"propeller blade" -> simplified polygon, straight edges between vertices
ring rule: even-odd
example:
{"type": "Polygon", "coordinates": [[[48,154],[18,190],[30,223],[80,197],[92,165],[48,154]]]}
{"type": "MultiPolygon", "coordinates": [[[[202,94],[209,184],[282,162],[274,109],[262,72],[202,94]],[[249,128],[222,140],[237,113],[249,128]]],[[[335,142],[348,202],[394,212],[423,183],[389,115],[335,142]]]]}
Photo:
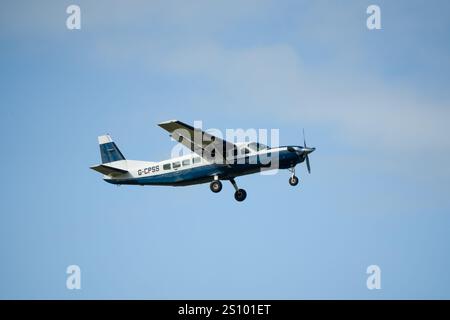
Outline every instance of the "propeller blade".
{"type": "Polygon", "coordinates": [[[311,172],[311,170],[310,163],[308,155],[306,155],[306,162],[307,168],[309,175],[311,172]]]}
{"type": "Polygon", "coordinates": [[[305,149],[306,147],[306,142],[305,131],[303,127],[303,131],[304,145],[305,149]]]}

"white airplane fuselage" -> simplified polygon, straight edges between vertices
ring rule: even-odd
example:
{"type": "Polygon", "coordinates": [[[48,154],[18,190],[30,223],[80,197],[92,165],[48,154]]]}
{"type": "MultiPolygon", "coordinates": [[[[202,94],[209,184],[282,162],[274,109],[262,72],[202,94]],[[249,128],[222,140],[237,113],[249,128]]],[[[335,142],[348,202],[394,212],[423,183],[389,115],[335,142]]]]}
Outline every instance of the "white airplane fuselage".
{"type": "Polygon", "coordinates": [[[153,185],[176,186],[185,186],[209,182],[215,179],[226,180],[240,176],[260,172],[261,170],[276,169],[286,169],[294,167],[297,164],[303,162],[305,158],[292,150],[300,150],[301,147],[293,146],[293,147],[282,147],[265,149],[260,151],[251,151],[247,154],[238,156],[224,163],[217,163],[208,161],[195,154],[191,154],[158,162],[151,162],[128,160],[120,160],[115,162],[111,162],[109,165],[127,170],[128,172],[113,177],[104,175],[104,180],[109,183],[120,185],[153,185]],[[291,148],[291,152],[287,149],[291,148]]]}

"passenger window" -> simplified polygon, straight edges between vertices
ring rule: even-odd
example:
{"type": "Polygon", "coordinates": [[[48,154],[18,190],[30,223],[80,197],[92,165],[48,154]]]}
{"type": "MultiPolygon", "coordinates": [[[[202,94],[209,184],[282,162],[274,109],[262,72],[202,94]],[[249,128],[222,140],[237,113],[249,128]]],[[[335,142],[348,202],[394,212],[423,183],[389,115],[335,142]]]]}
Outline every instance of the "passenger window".
{"type": "Polygon", "coordinates": [[[194,158],[193,159],[193,164],[200,163],[201,162],[201,158],[200,157],[196,157],[194,158]]]}
{"type": "Polygon", "coordinates": [[[190,165],[190,159],[185,159],[187,160],[183,160],[182,163],[183,166],[187,166],[190,165]]]}
{"type": "Polygon", "coordinates": [[[249,154],[250,152],[251,151],[247,148],[244,149],[244,154],[249,154]]]}
{"type": "Polygon", "coordinates": [[[181,165],[181,163],[179,162],[174,162],[172,165],[174,169],[179,168],[181,165]]]}
{"type": "Polygon", "coordinates": [[[165,170],[170,170],[171,168],[171,164],[169,163],[165,164],[163,166],[164,171],[165,170]]]}

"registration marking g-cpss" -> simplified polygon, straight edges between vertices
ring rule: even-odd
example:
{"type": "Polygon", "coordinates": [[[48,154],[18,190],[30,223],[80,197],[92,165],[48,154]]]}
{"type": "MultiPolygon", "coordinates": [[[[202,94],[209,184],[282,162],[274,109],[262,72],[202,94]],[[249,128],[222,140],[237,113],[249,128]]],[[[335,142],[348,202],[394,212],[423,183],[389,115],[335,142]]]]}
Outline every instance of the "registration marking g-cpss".
{"type": "Polygon", "coordinates": [[[139,177],[141,175],[146,175],[152,173],[154,173],[159,171],[159,165],[155,165],[157,166],[148,167],[143,169],[139,169],[138,172],[139,177]]]}

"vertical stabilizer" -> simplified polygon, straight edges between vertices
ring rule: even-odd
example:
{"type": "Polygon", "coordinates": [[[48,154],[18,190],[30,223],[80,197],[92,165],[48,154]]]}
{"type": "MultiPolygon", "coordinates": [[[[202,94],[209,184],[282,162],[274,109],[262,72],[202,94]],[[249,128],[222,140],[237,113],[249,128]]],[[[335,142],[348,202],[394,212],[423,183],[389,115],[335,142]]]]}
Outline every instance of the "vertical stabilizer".
{"type": "Polygon", "coordinates": [[[102,163],[108,163],[123,160],[125,160],[125,158],[110,136],[108,135],[103,135],[98,137],[98,139],[100,150],[102,163]]]}

